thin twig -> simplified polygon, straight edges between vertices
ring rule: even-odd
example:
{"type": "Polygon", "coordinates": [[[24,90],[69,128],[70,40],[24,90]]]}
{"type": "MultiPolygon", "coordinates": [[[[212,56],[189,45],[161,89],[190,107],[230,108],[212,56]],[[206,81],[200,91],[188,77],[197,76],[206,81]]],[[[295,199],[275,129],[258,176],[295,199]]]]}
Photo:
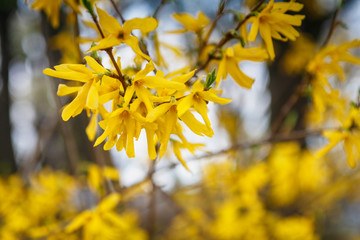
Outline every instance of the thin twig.
{"type": "MultiPolygon", "coordinates": [[[[119,67],[118,66],[116,61],[112,52],[112,48],[106,48],[108,49],[104,49],[109,56],[118,74],[119,79],[121,82],[124,89],[125,91],[127,87],[125,80],[125,79],[119,67]]],[[[95,24],[100,34],[103,39],[105,38],[105,36],[102,30],[95,14],[90,13],[95,24]]]]}
{"type": "Polygon", "coordinates": [[[202,42],[200,44],[199,51],[200,55],[203,49],[207,44],[211,34],[215,28],[217,24],[217,23],[220,19],[227,11],[224,11],[225,7],[226,7],[227,1],[223,1],[222,4],[219,5],[219,8],[216,14],[216,16],[211,25],[209,29],[202,42]]]}
{"type": "Polygon", "coordinates": [[[234,38],[233,33],[234,30],[238,30],[243,24],[245,24],[248,19],[252,16],[253,16],[253,12],[258,10],[265,1],[266,0],[260,0],[257,5],[253,8],[249,14],[247,14],[245,18],[240,21],[239,22],[237,25],[235,29],[232,29],[226,32],[222,39],[220,40],[213,51],[213,54],[209,55],[207,59],[195,72],[194,76],[196,76],[198,72],[199,72],[207,67],[211,60],[215,59],[215,56],[216,54],[220,49],[222,47],[228,42],[234,38]]]}
{"type": "Polygon", "coordinates": [[[238,30],[239,30],[242,25],[245,24],[248,19],[253,16],[253,12],[257,11],[262,5],[263,4],[264,4],[266,0],[261,0],[251,9],[250,13],[245,16],[245,18],[241,20],[238,24],[235,29],[238,30]]]}
{"type": "Polygon", "coordinates": [[[160,4],[158,6],[155,10],[152,16],[154,18],[156,18],[158,13],[159,13],[160,9],[164,6],[167,1],[168,0],[161,0],[160,4]]]}
{"type": "MultiPolygon", "coordinates": [[[[340,130],[343,128],[338,127],[326,128],[322,128],[310,130],[301,130],[295,131],[285,134],[272,135],[263,139],[255,141],[248,141],[234,145],[229,148],[215,152],[196,157],[187,161],[196,161],[200,159],[208,158],[226,154],[232,151],[236,151],[243,150],[250,148],[267,144],[272,143],[285,142],[303,139],[310,136],[319,135],[326,130],[340,130]]],[[[181,164],[177,162],[157,169],[158,171],[175,168],[181,164]]]]}
{"type": "Polygon", "coordinates": [[[308,75],[305,75],[300,84],[297,88],[295,92],[291,95],[288,101],[282,106],[279,114],[273,123],[271,128],[271,132],[272,134],[276,134],[280,128],[282,124],[284,119],[300,98],[307,86],[308,82],[310,82],[310,78],[312,78],[308,75]]]}
{"type": "Polygon", "coordinates": [[[115,0],[110,0],[115,10],[119,16],[121,20],[122,24],[124,24],[125,20],[123,16],[117,6],[115,2],[113,1],[115,0]]]}
{"type": "Polygon", "coordinates": [[[338,15],[339,15],[340,8],[341,7],[337,8],[334,14],[331,22],[331,26],[328,34],[322,46],[324,47],[325,46],[328,44],[338,23],[337,20],[338,15]]]}

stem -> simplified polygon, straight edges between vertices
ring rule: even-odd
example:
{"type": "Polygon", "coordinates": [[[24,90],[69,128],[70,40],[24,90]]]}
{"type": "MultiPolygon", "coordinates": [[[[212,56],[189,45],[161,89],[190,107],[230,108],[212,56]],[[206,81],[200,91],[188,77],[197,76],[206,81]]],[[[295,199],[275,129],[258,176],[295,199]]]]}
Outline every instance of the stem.
{"type": "MultiPolygon", "coordinates": [[[[200,159],[212,157],[222,155],[232,151],[239,150],[243,150],[254,147],[272,143],[282,142],[286,142],[303,139],[309,136],[320,135],[323,131],[328,130],[344,130],[340,127],[334,127],[332,128],[322,128],[310,130],[301,130],[295,131],[285,134],[272,135],[256,141],[248,141],[234,145],[229,148],[197,157],[188,161],[196,161],[200,159]]],[[[181,163],[174,163],[170,165],[156,169],[159,171],[174,168],[181,163]]]]}
{"type": "Polygon", "coordinates": [[[105,49],[106,52],[109,56],[116,70],[119,75],[119,79],[121,82],[125,92],[126,89],[127,87],[127,84],[126,84],[124,76],[123,76],[119,67],[112,53],[112,48],[107,48],[109,49],[105,49]]]}
{"type": "Polygon", "coordinates": [[[124,24],[125,20],[123,16],[117,6],[115,2],[113,1],[115,0],[110,0],[115,10],[119,16],[121,20],[122,24],[124,24]]]}
{"type": "Polygon", "coordinates": [[[160,4],[159,5],[154,12],[152,16],[154,18],[156,18],[158,13],[160,10],[165,4],[167,0],[161,0],[160,4]]]}
{"type": "Polygon", "coordinates": [[[246,15],[246,17],[239,22],[235,29],[238,30],[239,30],[242,25],[251,17],[253,12],[258,10],[261,6],[264,2],[265,3],[266,0],[261,0],[252,8],[250,13],[246,15]]]}
{"type": "Polygon", "coordinates": [[[92,15],[94,14],[91,15],[94,22],[102,38],[105,38],[105,36],[103,32],[97,19],[96,15],[92,15]]]}
{"type": "Polygon", "coordinates": [[[337,25],[337,21],[336,20],[339,14],[340,8],[337,8],[333,16],[331,23],[330,29],[328,34],[323,44],[323,47],[327,45],[329,42],[337,25]]]}
{"type": "MultiPolygon", "coordinates": [[[[125,91],[127,87],[127,85],[125,81],[125,79],[120,69],[117,64],[115,59],[112,53],[112,48],[107,48],[109,49],[104,49],[109,56],[118,74],[119,80],[120,80],[125,91]]],[[[97,19],[96,15],[92,14],[91,15],[93,20],[100,34],[103,39],[105,38],[105,36],[103,32],[97,19]]]]}
{"type": "Polygon", "coordinates": [[[204,64],[200,66],[199,67],[196,71],[194,75],[195,77],[197,74],[197,73],[206,68],[210,62],[210,61],[214,59],[216,54],[219,50],[222,47],[229,41],[234,38],[233,33],[232,35],[233,30],[237,30],[244,24],[245,24],[248,19],[252,16],[252,12],[258,10],[265,1],[266,0],[262,0],[257,3],[257,4],[251,11],[249,14],[247,14],[245,18],[240,21],[239,22],[236,27],[235,29],[230,29],[232,30],[227,31],[223,37],[216,46],[214,50],[214,54],[208,56],[208,57],[204,64]]]}
{"type": "Polygon", "coordinates": [[[215,28],[219,19],[223,16],[223,14],[219,14],[215,17],[214,21],[213,21],[211,26],[204,38],[202,42],[202,45],[200,47],[201,50],[206,46],[211,34],[215,28]]]}
{"type": "Polygon", "coordinates": [[[302,80],[296,91],[292,94],[287,102],[282,107],[279,114],[276,119],[273,123],[271,130],[272,134],[273,134],[277,133],[281,126],[281,123],[282,125],[284,119],[297,102],[300,98],[303,92],[307,86],[308,82],[311,81],[311,77],[307,75],[302,80]]]}

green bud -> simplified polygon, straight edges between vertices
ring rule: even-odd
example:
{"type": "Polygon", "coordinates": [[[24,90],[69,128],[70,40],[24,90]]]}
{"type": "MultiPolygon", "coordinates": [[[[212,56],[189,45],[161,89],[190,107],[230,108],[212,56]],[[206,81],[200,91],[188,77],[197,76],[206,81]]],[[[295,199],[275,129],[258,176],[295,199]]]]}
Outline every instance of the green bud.
{"type": "Polygon", "coordinates": [[[214,68],[211,73],[208,74],[206,78],[206,81],[204,83],[204,87],[208,89],[210,89],[212,84],[215,82],[216,78],[215,68],[214,68]]]}
{"type": "Polygon", "coordinates": [[[250,14],[253,16],[257,17],[260,13],[261,12],[255,11],[254,11],[250,14]]]}
{"type": "Polygon", "coordinates": [[[219,3],[218,9],[218,13],[222,13],[224,10],[227,3],[227,0],[221,0],[219,3]]]}
{"type": "Polygon", "coordinates": [[[231,11],[233,14],[234,20],[235,22],[239,22],[243,20],[245,16],[244,14],[238,11],[231,11]]]}

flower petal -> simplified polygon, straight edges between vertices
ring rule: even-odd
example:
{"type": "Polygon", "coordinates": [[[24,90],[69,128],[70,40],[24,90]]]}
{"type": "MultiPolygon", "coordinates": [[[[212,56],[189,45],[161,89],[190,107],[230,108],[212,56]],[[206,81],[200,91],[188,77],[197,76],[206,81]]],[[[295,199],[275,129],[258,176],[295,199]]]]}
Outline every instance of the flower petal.
{"type": "Polygon", "coordinates": [[[115,34],[121,31],[123,28],[118,21],[114,17],[110,15],[105,11],[99,8],[97,8],[97,12],[99,16],[99,22],[101,26],[106,32],[115,34]]]}
{"type": "Polygon", "coordinates": [[[158,25],[157,21],[155,18],[149,17],[145,17],[147,18],[135,18],[125,21],[123,28],[125,33],[131,33],[133,29],[138,29],[143,33],[147,33],[152,31],[156,29],[158,25]]]}

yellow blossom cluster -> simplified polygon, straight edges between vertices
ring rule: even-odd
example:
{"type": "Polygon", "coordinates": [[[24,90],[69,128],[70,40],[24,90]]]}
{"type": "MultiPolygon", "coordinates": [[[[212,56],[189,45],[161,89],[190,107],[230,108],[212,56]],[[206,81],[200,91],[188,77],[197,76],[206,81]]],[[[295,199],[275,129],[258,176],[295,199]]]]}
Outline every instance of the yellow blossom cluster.
{"type": "Polygon", "coordinates": [[[323,132],[323,136],[329,139],[330,143],[324,148],[319,151],[316,156],[319,158],[322,157],[340,142],[344,140],[344,147],[347,157],[348,165],[353,168],[356,166],[356,162],[360,157],[360,150],[359,131],[360,123],[359,119],[360,115],[357,102],[347,106],[345,105],[349,102],[340,95],[340,90],[334,88],[329,81],[330,77],[336,77],[343,81],[347,80],[341,62],[343,62],[360,65],[360,59],[349,52],[350,48],[360,47],[360,40],[355,40],[336,46],[334,44],[328,45],[321,49],[309,63],[307,67],[307,71],[310,75],[310,82],[313,105],[312,106],[311,119],[318,123],[324,123],[326,114],[330,108],[334,113],[334,118],[340,122],[340,127],[336,129],[327,130],[323,132]]]}
{"type": "Polygon", "coordinates": [[[268,157],[262,161],[237,164],[230,160],[224,160],[220,163],[210,164],[205,168],[202,180],[198,188],[180,189],[175,195],[175,199],[181,207],[181,213],[176,216],[166,235],[166,239],[277,239],[281,240],[302,239],[321,239],[317,233],[314,210],[320,207],[325,213],[334,203],[343,197],[346,192],[333,186],[334,194],[314,199],[320,193],[328,188],[332,188],[331,176],[333,171],[330,166],[317,160],[307,151],[303,151],[298,144],[293,142],[274,145],[268,157]],[[291,212],[286,209],[296,209],[291,212]]]}
{"type": "MultiPolygon", "coordinates": [[[[173,144],[174,153],[186,168],[186,164],[181,155],[180,149],[187,149],[193,153],[197,144],[188,143],[183,133],[183,123],[196,135],[212,137],[214,133],[208,115],[208,102],[223,104],[230,103],[230,99],[219,97],[220,89],[218,89],[221,80],[226,78],[228,74],[242,87],[250,89],[254,80],[242,72],[238,65],[240,61],[265,61],[268,57],[267,51],[274,58],[274,52],[269,45],[269,38],[284,39],[278,37],[282,34],[292,40],[298,35],[291,25],[300,26],[302,15],[292,16],[284,13],[288,11],[298,11],[302,8],[302,4],[293,2],[287,3],[275,3],[271,2],[257,15],[249,18],[248,22],[253,24],[248,40],[253,41],[259,28],[261,33],[274,31],[274,35],[264,35],[268,50],[259,47],[247,48],[240,43],[222,49],[218,48],[213,49],[208,61],[217,60],[218,68],[217,73],[213,72],[208,74],[206,78],[197,76],[199,71],[196,69],[202,66],[192,66],[189,70],[166,74],[155,65],[143,41],[157,28],[158,23],[156,19],[151,17],[141,18],[136,18],[120,22],[101,8],[94,9],[90,1],[82,1],[95,22],[87,25],[96,29],[98,36],[89,50],[92,54],[84,58],[87,65],[65,63],[54,67],[55,70],[48,68],[43,71],[46,75],[58,78],[78,82],[78,84],[60,84],[58,90],[59,96],[76,94],[75,98],[63,108],[62,117],[65,121],[78,115],[84,110],[92,117],[86,130],[90,141],[95,140],[98,124],[104,131],[95,141],[95,147],[108,139],[104,145],[104,149],[108,150],[115,146],[118,151],[124,149],[129,157],[135,157],[134,141],[138,139],[143,129],[146,133],[149,157],[154,160],[157,155],[161,158],[165,153],[170,140],[173,144]],[[115,60],[113,49],[126,44],[134,51],[139,59],[137,67],[132,70],[121,68],[120,57],[115,60]],[[112,69],[107,69],[96,51],[104,51],[110,56],[112,69]],[[133,30],[140,30],[141,40],[133,34],[133,30]],[[286,27],[290,33],[278,29],[282,26],[286,27]],[[220,59],[212,58],[220,53],[220,59]],[[147,64],[141,64],[145,59],[147,64]],[[201,122],[196,115],[201,116],[201,122]]],[[[181,33],[192,32],[198,36],[199,56],[207,53],[212,45],[207,43],[213,28],[206,30],[210,24],[210,20],[204,13],[200,12],[196,18],[187,13],[174,14],[173,17],[185,27],[181,30],[169,31],[173,33],[181,33]]],[[[158,63],[166,63],[160,53],[158,41],[156,52],[158,63]]],[[[242,35],[246,34],[244,23],[241,29],[242,35]]],[[[237,35],[233,33],[225,42],[237,35]]]]}
{"type": "MultiPolygon", "coordinates": [[[[95,5],[94,0],[56,0],[52,1],[34,0],[30,7],[45,12],[53,28],[60,27],[60,11],[64,3],[73,9],[73,15],[85,9],[88,19],[82,17],[83,27],[95,31],[96,35],[87,38],[62,32],[50,40],[50,47],[62,53],[61,64],[42,70],[48,76],[64,80],[58,85],[57,96],[68,96],[68,101],[62,110],[61,117],[65,122],[85,112],[90,119],[85,132],[94,146],[102,145],[104,150],[124,151],[130,159],[136,156],[135,143],[145,134],[148,155],[151,160],[163,158],[170,148],[182,166],[190,171],[181,151],[186,150],[193,154],[205,144],[191,142],[185,131],[204,137],[214,137],[213,124],[209,115],[209,103],[224,105],[232,101],[220,87],[222,81],[230,77],[242,88],[251,89],[256,79],[246,74],[241,63],[248,61],[254,62],[275,61],[277,45],[273,41],[297,41],[290,44],[291,50],[282,57],[282,72],[305,78],[289,102],[294,104],[305,94],[309,101],[308,123],[324,127],[335,122],[335,126],[314,131],[315,135],[320,133],[330,142],[314,154],[296,142],[274,144],[274,142],[293,140],[291,133],[283,135],[276,130],[267,138],[258,142],[238,144],[242,139],[241,119],[235,114],[223,112],[219,120],[227,129],[233,146],[220,152],[227,157],[217,159],[220,163],[208,164],[197,184],[183,189],[180,182],[171,193],[164,191],[152,177],[159,171],[153,160],[147,176],[133,187],[122,187],[117,169],[92,165],[80,177],[47,170],[31,177],[26,186],[17,175],[0,180],[0,194],[8,197],[0,203],[0,239],[10,239],[153,239],[265,239],[293,240],[301,239],[316,240],[321,238],[326,211],[333,213],[334,205],[346,198],[358,198],[357,194],[349,190],[359,180],[351,175],[338,179],[337,165],[320,160],[337,146],[343,145],[348,165],[353,169],[360,158],[360,99],[350,105],[336,85],[347,80],[343,63],[360,64],[360,58],[350,53],[351,49],[360,47],[360,39],[336,45],[327,43],[316,53],[316,45],[306,36],[301,36],[297,29],[305,18],[302,14],[303,4],[295,0],[283,1],[243,1],[251,10],[246,14],[226,8],[227,1],[220,1],[216,15],[213,20],[200,11],[194,16],[188,13],[173,13],[173,17],[182,27],[160,33],[157,12],[167,1],[162,1],[151,17],[124,19],[115,2],[113,11],[107,11],[106,4],[95,5]],[[148,217],[149,237],[138,225],[136,212],[124,209],[135,197],[140,203],[145,194],[151,204],[148,217]],[[155,198],[164,198],[179,212],[160,215],[172,220],[160,226],[160,217],[151,225],[159,211],[155,198]],[[185,34],[191,44],[187,50],[168,44],[162,36],[166,34],[185,34]],[[215,37],[218,21],[227,14],[234,14],[235,27],[224,29],[223,35],[215,37]],[[127,57],[121,54],[123,47],[136,55],[128,67],[122,61],[127,57]],[[171,63],[164,49],[171,50],[186,66],[171,63]],[[142,189],[143,183],[151,187],[150,197],[146,194],[150,188],[142,189]],[[244,148],[250,149],[245,153],[237,150],[244,148]],[[109,12],[116,12],[118,17],[111,16],[109,12]],[[268,148],[256,147],[264,143],[268,148]],[[133,190],[137,193],[125,195],[133,190]],[[263,40],[263,46],[257,40],[263,40]],[[179,68],[170,68],[171,64],[179,68]]],[[[280,114],[284,113],[281,132],[293,106],[284,104],[280,114]]],[[[294,134],[294,139],[306,138],[308,128],[294,134]]],[[[172,170],[176,164],[159,169],[172,170]]]]}
{"type": "MultiPolygon", "coordinates": [[[[272,239],[285,240],[308,239],[315,240],[320,238],[322,218],[317,216],[331,216],[338,211],[337,205],[346,199],[357,199],[359,194],[351,189],[359,183],[359,178],[345,179],[337,174],[337,170],[332,164],[317,160],[307,151],[300,148],[299,144],[292,142],[275,144],[265,160],[248,163],[237,163],[230,158],[221,158],[220,162],[208,164],[204,169],[200,182],[195,186],[179,188],[174,191],[170,202],[166,199],[166,205],[170,204],[170,209],[175,208],[179,209],[177,214],[169,217],[170,221],[166,224],[159,226],[161,233],[156,236],[160,239],[235,239],[272,239]]],[[[143,212],[124,207],[142,198],[149,188],[144,185],[137,190],[135,185],[119,192],[110,192],[106,189],[109,181],[116,185],[120,182],[118,170],[110,167],[100,168],[96,165],[89,165],[81,176],[71,176],[63,172],[44,169],[30,177],[27,184],[17,174],[6,178],[0,178],[0,194],[7,197],[0,202],[0,216],[2,220],[0,227],[0,237],[5,240],[20,239],[47,239],[51,240],[70,239],[83,239],[87,240],[98,239],[149,239],[149,236],[140,225],[137,219],[143,212]]]]}
{"type": "Polygon", "coordinates": [[[7,178],[0,178],[0,192],[1,196],[6,196],[0,203],[0,217],[2,221],[0,228],[0,238],[5,240],[26,239],[47,239],[51,240],[70,239],[83,239],[88,240],[101,238],[104,239],[119,239],[119,237],[130,239],[147,239],[144,231],[137,226],[137,215],[133,210],[129,210],[118,212],[117,207],[122,201],[120,194],[116,193],[111,194],[105,197],[100,188],[94,190],[94,182],[97,187],[104,187],[103,180],[108,179],[118,181],[119,177],[117,170],[109,167],[105,168],[100,168],[95,165],[91,165],[88,170],[87,175],[87,181],[84,181],[80,178],[76,178],[60,171],[55,172],[48,169],[45,169],[38,173],[31,176],[28,183],[24,182],[19,175],[13,175],[7,178]],[[83,201],[84,195],[87,190],[86,185],[93,190],[87,197],[91,197],[94,201],[83,201]]]}

